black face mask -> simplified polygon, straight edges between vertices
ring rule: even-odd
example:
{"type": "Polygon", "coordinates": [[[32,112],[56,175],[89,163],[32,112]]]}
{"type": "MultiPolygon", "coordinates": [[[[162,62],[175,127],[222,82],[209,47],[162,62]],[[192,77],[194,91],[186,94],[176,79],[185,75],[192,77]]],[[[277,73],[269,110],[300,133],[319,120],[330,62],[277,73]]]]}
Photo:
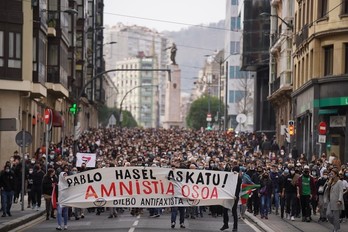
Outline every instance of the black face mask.
{"type": "Polygon", "coordinates": [[[309,175],[309,171],[304,171],[304,175],[308,176],[309,175]]]}

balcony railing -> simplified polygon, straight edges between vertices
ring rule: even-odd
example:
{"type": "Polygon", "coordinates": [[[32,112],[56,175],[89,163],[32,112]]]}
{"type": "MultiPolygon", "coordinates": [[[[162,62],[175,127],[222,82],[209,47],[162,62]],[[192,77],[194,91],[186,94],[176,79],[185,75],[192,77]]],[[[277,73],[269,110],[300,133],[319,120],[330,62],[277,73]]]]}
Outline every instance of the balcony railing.
{"type": "Polygon", "coordinates": [[[68,85],[67,77],[67,73],[62,69],[58,66],[47,66],[47,82],[58,84],[62,84],[66,89],[68,85]]]}
{"type": "Polygon", "coordinates": [[[308,33],[309,29],[308,24],[304,26],[303,27],[300,32],[296,35],[295,39],[295,43],[297,47],[301,45],[306,39],[307,41],[308,35],[308,33]]]}
{"type": "Polygon", "coordinates": [[[291,71],[285,71],[280,74],[280,77],[276,78],[271,84],[270,86],[271,90],[271,94],[273,94],[280,89],[285,88],[286,88],[287,91],[289,89],[285,87],[290,87],[292,83],[291,71]]]}
{"type": "Polygon", "coordinates": [[[277,78],[272,82],[270,88],[271,86],[271,94],[272,94],[280,88],[280,79],[279,77],[277,78]]]}

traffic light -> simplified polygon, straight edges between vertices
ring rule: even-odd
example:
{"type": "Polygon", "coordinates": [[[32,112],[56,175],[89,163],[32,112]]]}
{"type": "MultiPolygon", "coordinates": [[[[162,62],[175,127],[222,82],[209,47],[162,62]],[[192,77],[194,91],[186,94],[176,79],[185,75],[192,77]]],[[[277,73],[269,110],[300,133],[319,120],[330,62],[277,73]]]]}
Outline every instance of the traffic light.
{"type": "Polygon", "coordinates": [[[71,107],[70,106],[69,110],[73,115],[76,115],[79,109],[78,108],[76,103],[73,103],[71,107]]]}
{"type": "Polygon", "coordinates": [[[292,136],[296,133],[295,132],[294,121],[293,120],[289,120],[288,123],[288,127],[289,135],[292,136]]]}

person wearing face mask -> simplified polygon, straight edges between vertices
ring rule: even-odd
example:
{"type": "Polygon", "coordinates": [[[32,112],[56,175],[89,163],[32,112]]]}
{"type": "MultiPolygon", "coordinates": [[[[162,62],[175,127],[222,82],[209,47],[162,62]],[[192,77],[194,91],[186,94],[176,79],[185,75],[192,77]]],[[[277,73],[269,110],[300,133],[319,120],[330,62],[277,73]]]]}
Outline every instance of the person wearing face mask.
{"type": "Polygon", "coordinates": [[[297,210],[297,206],[296,189],[296,184],[294,181],[297,175],[293,166],[289,166],[289,171],[284,171],[284,173],[282,183],[281,198],[284,198],[285,202],[285,206],[286,218],[288,220],[294,221],[297,210]]]}
{"type": "Polygon", "coordinates": [[[315,182],[314,178],[310,175],[310,171],[309,166],[305,165],[303,170],[303,174],[298,178],[297,185],[297,195],[298,199],[300,199],[302,214],[302,221],[305,222],[310,222],[311,220],[311,210],[310,203],[312,199],[312,198],[316,198],[316,193],[315,182]]]}
{"type": "Polygon", "coordinates": [[[28,195],[28,204],[27,208],[31,208],[32,206],[32,193],[31,189],[32,191],[33,181],[33,167],[29,167],[28,174],[27,172],[26,178],[26,182],[27,186],[26,187],[28,195]]]}
{"type": "Polygon", "coordinates": [[[345,174],[343,169],[342,171],[339,172],[339,177],[340,179],[343,183],[343,190],[344,188],[343,195],[343,202],[344,208],[341,212],[340,215],[340,223],[345,222],[346,222],[346,216],[348,208],[347,206],[346,208],[346,198],[345,200],[347,193],[348,189],[348,185],[347,178],[345,178],[345,174]]]}
{"type": "MultiPolygon", "coordinates": [[[[314,196],[311,200],[311,206],[313,213],[313,215],[316,215],[317,211],[318,203],[318,196],[317,194],[315,198],[314,196]]],[[[310,174],[314,179],[315,184],[317,183],[318,179],[318,169],[316,165],[314,165],[311,169],[310,174]]],[[[317,188],[316,189],[317,191],[317,188]]]]}
{"type": "MultiPolygon", "coordinates": [[[[259,214],[260,206],[260,198],[258,193],[259,189],[256,189],[253,193],[251,197],[252,199],[253,205],[254,211],[253,209],[254,216],[257,216],[259,214]]],[[[260,184],[261,182],[261,177],[263,173],[263,168],[260,166],[257,167],[257,172],[255,172],[251,179],[251,181],[255,184],[260,184]]]]}
{"type": "Polygon", "coordinates": [[[329,177],[328,186],[324,194],[324,202],[328,202],[328,206],[326,214],[327,217],[329,222],[334,226],[334,230],[332,231],[336,232],[340,230],[340,223],[339,221],[340,211],[344,209],[344,205],[343,194],[344,188],[343,183],[339,178],[338,174],[338,170],[337,168],[333,168],[330,173],[329,177]]]}
{"type": "Polygon", "coordinates": [[[13,171],[11,169],[9,165],[5,165],[4,169],[0,174],[0,182],[1,196],[1,200],[3,212],[2,217],[6,217],[6,215],[11,216],[12,216],[10,211],[11,209],[14,192],[15,180],[15,175],[13,171]]]}
{"type": "Polygon", "coordinates": [[[344,219],[345,217],[344,222],[347,222],[348,220],[348,169],[345,169],[344,175],[344,179],[346,182],[346,186],[344,187],[346,187],[343,194],[345,195],[343,195],[344,201],[344,208],[345,208],[343,217],[344,219]]]}
{"type": "Polygon", "coordinates": [[[261,200],[261,210],[260,208],[261,219],[268,219],[269,207],[271,199],[271,196],[273,192],[273,188],[272,181],[270,178],[269,173],[267,170],[266,172],[264,172],[261,178],[261,184],[259,192],[259,196],[261,200]]]}
{"type": "Polygon", "coordinates": [[[319,221],[325,222],[327,220],[326,217],[326,213],[327,203],[324,202],[324,193],[327,187],[328,177],[328,171],[324,169],[323,174],[318,180],[316,183],[316,187],[318,198],[319,216],[320,214],[319,221]]]}
{"type": "Polygon", "coordinates": [[[53,187],[57,182],[57,178],[55,177],[55,173],[54,169],[50,168],[47,171],[47,172],[43,178],[42,185],[42,193],[45,201],[46,219],[47,220],[49,220],[49,216],[51,216],[51,218],[56,218],[54,215],[54,210],[52,206],[52,202],[51,198],[53,189],[53,187]]]}

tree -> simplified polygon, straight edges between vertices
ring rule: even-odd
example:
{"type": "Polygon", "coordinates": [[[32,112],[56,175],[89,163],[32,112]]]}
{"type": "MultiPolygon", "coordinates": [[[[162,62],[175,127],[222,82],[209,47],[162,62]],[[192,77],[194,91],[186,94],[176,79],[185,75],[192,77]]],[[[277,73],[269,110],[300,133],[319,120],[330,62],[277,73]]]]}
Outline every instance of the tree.
{"type": "MultiPolygon", "coordinates": [[[[217,116],[217,113],[219,109],[219,100],[217,97],[206,95],[204,95],[193,102],[192,102],[188,115],[186,119],[187,126],[190,128],[198,130],[202,127],[205,128],[207,127],[207,121],[206,119],[209,112],[209,104],[210,106],[210,112],[212,116],[212,120],[211,124],[217,123],[217,122],[214,117],[217,116]]],[[[225,111],[224,110],[224,106],[222,102],[220,102],[221,110],[220,114],[225,111]]]]}
{"type": "MultiPolygon", "coordinates": [[[[117,118],[119,113],[119,109],[115,108],[108,108],[108,107],[104,105],[99,109],[98,114],[99,121],[103,127],[106,127],[109,119],[112,114],[117,118]]],[[[122,127],[136,127],[138,126],[136,121],[132,115],[129,111],[122,111],[122,116],[123,118],[122,123],[122,127]]]]}
{"type": "MultiPolygon", "coordinates": [[[[254,85],[254,80],[250,77],[249,76],[249,72],[240,72],[242,73],[242,77],[240,80],[240,85],[238,85],[242,88],[243,92],[243,95],[241,99],[238,103],[238,113],[244,114],[248,117],[252,116],[253,114],[253,105],[254,101],[253,97],[254,85]]],[[[244,130],[247,129],[246,123],[242,124],[244,130]]]]}

